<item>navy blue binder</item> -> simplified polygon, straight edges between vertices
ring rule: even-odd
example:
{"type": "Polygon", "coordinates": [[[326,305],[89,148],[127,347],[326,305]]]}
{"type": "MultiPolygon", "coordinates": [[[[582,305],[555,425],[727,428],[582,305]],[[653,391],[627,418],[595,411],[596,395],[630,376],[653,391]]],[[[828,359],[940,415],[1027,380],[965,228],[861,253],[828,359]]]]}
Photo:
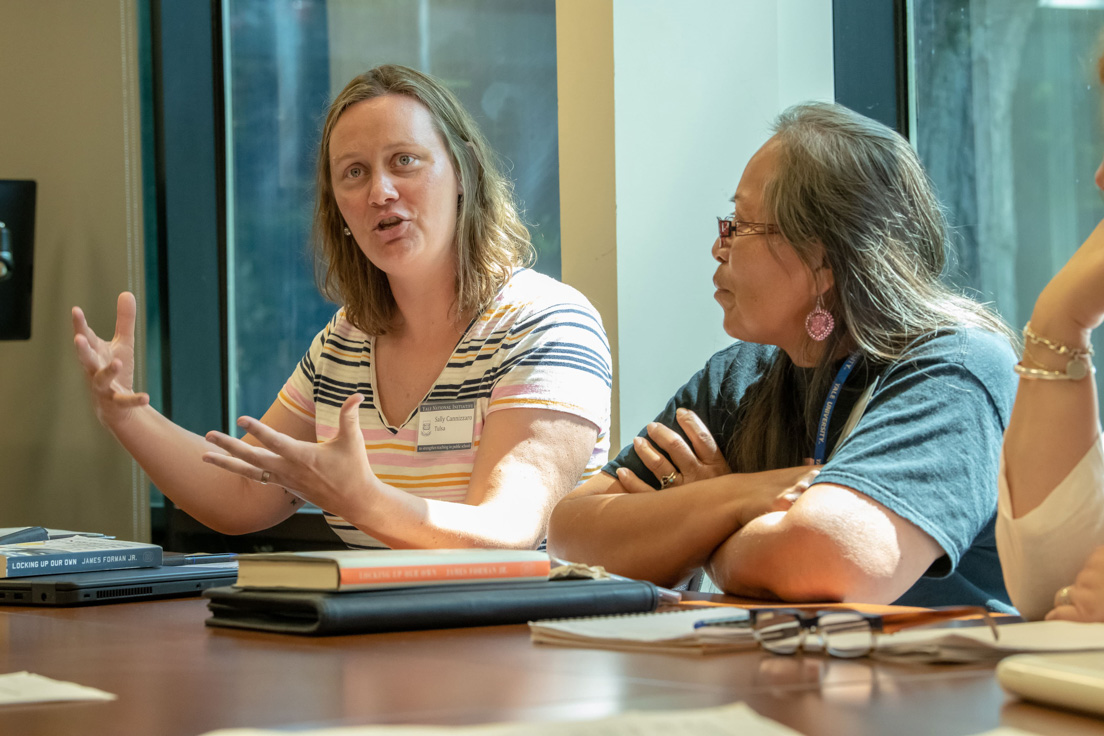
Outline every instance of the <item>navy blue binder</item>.
{"type": "Polygon", "coordinates": [[[211,615],[206,625],[308,635],[360,634],[524,623],[530,620],[646,612],[656,610],[660,600],[659,589],[652,583],[633,580],[570,580],[563,580],[432,586],[353,592],[327,592],[215,588],[205,591],[211,615]]]}

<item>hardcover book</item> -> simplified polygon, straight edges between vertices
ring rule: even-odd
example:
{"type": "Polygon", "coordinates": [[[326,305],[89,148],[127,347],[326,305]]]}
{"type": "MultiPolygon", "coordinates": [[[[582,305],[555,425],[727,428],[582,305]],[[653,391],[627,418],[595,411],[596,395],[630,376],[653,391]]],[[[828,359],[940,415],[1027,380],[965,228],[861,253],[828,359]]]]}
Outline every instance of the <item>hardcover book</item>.
{"type": "Polygon", "coordinates": [[[546,581],[551,565],[547,553],[524,550],[477,549],[434,549],[430,550],[347,550],[240,555],[237,587],[330,591],[353,591],[420,586],[486,583],[523,580],[546,581]]]}
{"type": "Polygon", "coordinates": [[[162,548],[156,545],[117,540],[100,537],[73,536],[65,538],[0,546],[0,577],[7,578],[26,576],[160,566],[162,558],[162,548]]]}

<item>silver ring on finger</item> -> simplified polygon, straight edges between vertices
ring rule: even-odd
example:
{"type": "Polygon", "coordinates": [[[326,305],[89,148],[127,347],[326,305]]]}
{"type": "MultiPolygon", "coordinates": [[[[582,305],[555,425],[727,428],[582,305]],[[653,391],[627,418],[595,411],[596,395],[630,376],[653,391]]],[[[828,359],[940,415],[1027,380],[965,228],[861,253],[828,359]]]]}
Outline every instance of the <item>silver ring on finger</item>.
{"type": "Polygon", "coordinates": [[[264,470],[261,475],[259,480],[260,484],[267,484],[272,473],[268,470],[264,470]]]}
{"type": "Polygon", "coordinates": [[[1073,604],[1070,594],[1072,586],[1065,586],[1057,591],[1054,601],[1055,607],[1066,606],[1072,606],[1073,604]]]}
{"type": "Polygon", "coordinates": [[[677,479],[678,471],[673,469],[672,472],[660,478],[660,489],[662,490],[674,485],[677,479]]]}

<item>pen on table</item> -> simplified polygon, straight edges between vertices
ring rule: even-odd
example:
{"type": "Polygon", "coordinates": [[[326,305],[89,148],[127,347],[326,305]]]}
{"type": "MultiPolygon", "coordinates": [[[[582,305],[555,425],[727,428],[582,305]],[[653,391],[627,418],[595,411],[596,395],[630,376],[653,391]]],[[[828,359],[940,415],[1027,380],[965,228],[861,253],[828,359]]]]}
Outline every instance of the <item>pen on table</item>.
{"type": "Polygon", "coordinates": [[[712,627],[745,627],[749,625],[750,620],[746,612],[742,615],[722,618],[701,620],[694,623],[694,629],[712,627]]]}
{"type": "Polygon", "coordinates": [[[23,529],[0,536],[0,544],[16,544],[32,542],[41,542],[49,540],[49,535],[46,529],[38,526],[23,529]]]}
{"type": "Polygon", "coordinates": [[[238,555],[235,553],[197,553],[193,554],[175,553],[165,553],[162,562],[162,566],[171,566],[194,565],[223,563],[236,561],[238,555]]]}

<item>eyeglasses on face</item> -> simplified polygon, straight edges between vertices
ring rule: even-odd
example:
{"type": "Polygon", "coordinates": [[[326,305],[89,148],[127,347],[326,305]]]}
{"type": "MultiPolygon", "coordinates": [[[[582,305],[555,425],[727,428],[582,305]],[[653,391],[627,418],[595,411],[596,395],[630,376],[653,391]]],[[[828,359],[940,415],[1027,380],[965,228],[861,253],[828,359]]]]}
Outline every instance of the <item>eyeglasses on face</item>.
{"type": "Polygon", "coordinates": [[[777,225],[773,224],[748,222],[737,220],[734,214],[727,217],[717,217],[719,235],[722,239],[733,237],[752,235],[779,234],[780,230],[777,225]]]}
{"type": "Polygon", "coordinates": [[[765,650],[778,654],[794,654],[805,649],[807,640],[813,638],[818,646],[812,647],[835,657],[850,658],[866,656],[876,649],[877,635],[938,622],[980,616],[988,625],[995,641],[1000,637],[997,628],[985,608],[974,606],[957,606],[913,612],[879,615],[841,609],[813,611],[787,608],[749,610],[748,622],[756,639],[765,650]]]}

